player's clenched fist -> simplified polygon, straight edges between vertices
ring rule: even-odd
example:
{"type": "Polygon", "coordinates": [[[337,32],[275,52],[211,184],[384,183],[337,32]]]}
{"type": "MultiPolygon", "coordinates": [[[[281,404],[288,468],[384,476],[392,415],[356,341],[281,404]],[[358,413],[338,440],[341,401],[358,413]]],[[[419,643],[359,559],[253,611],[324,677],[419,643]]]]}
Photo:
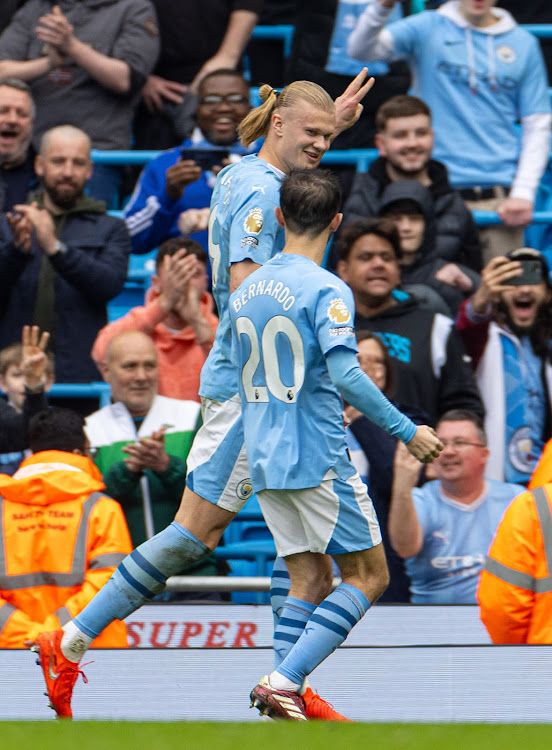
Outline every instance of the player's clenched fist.
{"type": "Polygon", "coordinates": [[[436,435],[434,429],[426,425],[422,425],[418,427],[414,436],[406,445],[409,452],[417,459],[421,462],[426,463],[430,462],[439,456],[444,447],[440,440],[436,435]]]}

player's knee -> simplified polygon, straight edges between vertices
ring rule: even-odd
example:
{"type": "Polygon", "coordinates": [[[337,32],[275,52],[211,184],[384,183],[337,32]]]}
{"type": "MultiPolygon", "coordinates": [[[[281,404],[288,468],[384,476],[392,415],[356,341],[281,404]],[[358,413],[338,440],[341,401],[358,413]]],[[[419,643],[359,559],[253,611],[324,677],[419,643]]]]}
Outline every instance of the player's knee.
{"type": "Polygon", "coordinates": [[[374,583],[375,593],[373,597],[372,603],[376,601],[385,591],[388,587],[390,582],[390,577],[387,565],[376,573],[374,583]]]}
{"type": "Polygon", "coordinates": [[[303,600],[317,604],[321,602],[328,596],[331,591],[333,580],[333,575],[331,564],[327,565],[322,565],[316,569],[312,568],[308,568],[302,571],[294,572],[290,572],[291,584],[290,595],[303,600]]]}
{"type": "Polygon", "coordinates": [[[385,591],[389,585],[390,579],[385,559],[382,563],[371,567],[370,570],[365,569],[357,570],[353,573],[348,572],[344,574],[342,578],[343,582],[356,587],[367,597],[371,604],[375,603],[385,591]]]}

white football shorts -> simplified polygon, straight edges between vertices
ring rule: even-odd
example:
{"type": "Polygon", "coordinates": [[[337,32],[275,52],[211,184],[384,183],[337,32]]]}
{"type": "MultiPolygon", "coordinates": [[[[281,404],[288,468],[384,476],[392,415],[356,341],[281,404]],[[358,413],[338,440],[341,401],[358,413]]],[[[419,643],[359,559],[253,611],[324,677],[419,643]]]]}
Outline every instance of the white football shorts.
{"type": "Polygon", "coordinates": [[[202,416],[203,422],[194,439],[187,461],[187,486],[201,497],[228,511],[237,512],[243,507],[252,494],[250,475],[245,451],[240,397],[237,395],[226,401],[219,402],[206,398],[202,398],[202,416]]]}
{"type": "Polygon", "coordinates": [[[374,508],[365,486],[357,473],[348,479],[335,478],[335,474],[331,469],[318,487],[298,490],[263,490],[257,493],[260,506],[267,524],[274,538],[278,555],[282,557],[308,551],[333,555],[369,549],[381,543],[381,532],[374,508]]]}

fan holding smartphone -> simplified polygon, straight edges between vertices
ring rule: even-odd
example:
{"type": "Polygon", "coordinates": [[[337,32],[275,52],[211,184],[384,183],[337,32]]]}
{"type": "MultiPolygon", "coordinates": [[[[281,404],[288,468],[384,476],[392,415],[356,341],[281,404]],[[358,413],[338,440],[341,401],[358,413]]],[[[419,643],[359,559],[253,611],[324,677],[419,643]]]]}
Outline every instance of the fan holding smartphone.
{"type": "Polygon", "coordinates": [[[177,147],[164,152],[147,164],[141,175],[135,190],[125,210],[125,217],[132,240],[133,252],[139,254],[148,253],[169,237],[189,235],[207,249],[207,226],[209,205],[216,174],[229,162],[257,149],[246,150],[238,141],[237,126],[250,109],[249,96],[249,85],[239,73],[233,70],[219,70],[207,75],[199,86],[199,102],[195,114],[197,125],[190,138],[177,147]]]}
{"type": "Polygon", "coordinates": [[[552,295],[548,264],[544,255],[532,248],[520,248],[501,256],[491,259],[482,272],[482,281],[478,290],[461,306],[456,323],[475,368],[476,378],[486,410],[486,427],[491,453],[487,469],[488,478],[526,484],[548,439],[552,436],[552,313],[551,309],[552,295]]]}

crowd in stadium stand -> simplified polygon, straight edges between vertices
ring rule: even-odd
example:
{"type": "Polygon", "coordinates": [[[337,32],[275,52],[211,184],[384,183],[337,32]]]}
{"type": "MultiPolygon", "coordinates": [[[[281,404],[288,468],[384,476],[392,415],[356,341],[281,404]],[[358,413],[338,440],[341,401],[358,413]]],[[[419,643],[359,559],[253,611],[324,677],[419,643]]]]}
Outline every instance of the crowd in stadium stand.
{"type": "MultiPolygon", "coordinates": [[[[327,266],[353,289],[361,365],[382,391],[414,420],[434,426],[447,447],[428,471],[358,412],[347,414],[350,455],[373,495],[392,575],[385,602],[475,603],[475,587],[500,516],[510,500],[527,486],[552,435],[552,223],[532,224],[535,212],[552,212],[551,122],[552,40],[538,38],[518,24],[552,24],[551,2],[445,0],[420,3],[374,0],[365,3],[259,0],[8,0],[0,8],[0,383],[0,474],[14,474],[29,455],[28,424],[33,415],[58,401],[47,393],[52,384],[86,384],[103,379],[111,385],[112,404],[97,410],[97,402],[67,398],[63,403],[79,410],[108,494],[120,502],[135,546],[171,522],[185,485],[186,457],[199,420],[199,373],[213,345],[218,319],[211,291],[208,229],[210,200],[219,171],[261,147],[241,145],[237,126],[257,102],[257,88],[263,81],[279,87],[298,79],[317,82],[335,99],[365,64],[377,79],[357,123],[336,138],[331,151],[366,150],[367,168],[360,170],[348,159],[329,164],[344,184],[344,221],[327,253],[327,266]],[[90,151],[161,150],[143,162],[94,163],[90,151]],[[281,39],[261,40],[253,31],[274,23],[295,28],[290,51],[281,39]],[[432,557],[449,560],[445,583],[430,571],[432,557]],[[497,212],[498,221],[482,227],[473,211],[497,212]],[[129,263],[142,274],[139,284],[129,276],[129,263]],[[133,299],[122,311],[120,299],[133,299]]],[[[216,561],[209,555],[192,573],[214,574],[216,561]]]]}

